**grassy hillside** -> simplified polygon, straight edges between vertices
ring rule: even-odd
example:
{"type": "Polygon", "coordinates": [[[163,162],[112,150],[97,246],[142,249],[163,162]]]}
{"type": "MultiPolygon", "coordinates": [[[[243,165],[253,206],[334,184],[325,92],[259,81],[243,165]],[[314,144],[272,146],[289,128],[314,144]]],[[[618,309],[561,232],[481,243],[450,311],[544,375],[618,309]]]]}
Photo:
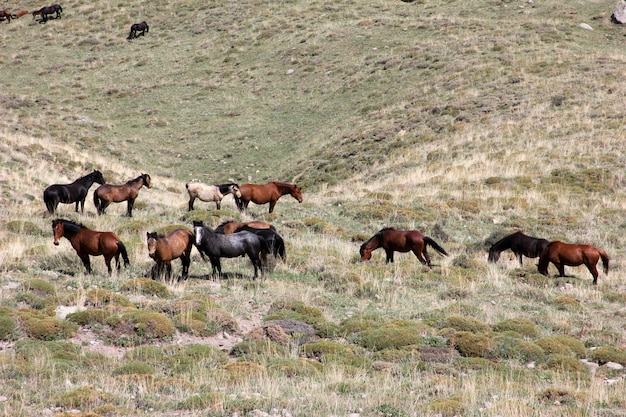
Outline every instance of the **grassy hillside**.
{"type": "MultiPolygon", "coordinates": [[[[0,334],[0,411],[6,416],[240,415],[305,416],[562,416],[617,416],[625,414],[623,368],[606,366],[607,361],[626,365],[623,322],[626,280],[623,270],[624,186],[625,28],[609,22],[614,3],[595,1],[367,1],[240,1],[74,2],[63,3],[64,17],[39,24],[28,16],[0,25],[2,46],[0,104],[0,334]],[[228,219],[259,219],[273,223],[287,243],[287,263],[272,261],[265,280],[251,281],[252,267],[245,259],[223,259],[224,280],[207,280],[211,267],[194,252],[188,282],[152,281],[146,278],[152,266],[145,244],[145,233],[189,225],[198,218],[214,226],[228,219]],[[95,273],[88,276],[67,239],[55,247],[41,195],[47,185],[70,182],[94,169],[100,169],[109,183],[122,183],[146,171],[152,176],[153,188],[140,190],[132,219],[124,217],[125,204],[113,205],[105,216],[97,216],[89,193],[85,214],[75,214],[71,205],[62,205],[58,214],[94,229],[115,231],[128,247],[132,266],[108,278],[102,258],[92,258],[95,273]],[[526,259],[523,267],[507,252],[496,265],[487,263],[487,247],[500,237],[519,228],[534,236],[602,246],[611,256],[610,273],[593,286],[585,267],[567,267],[564,279],[537,274],[536,259],[526,259]],[[231,179],[241,183],[296,179],[304,188],[304,203],[283,196],[273,213],[251,203],[248,215],[239,215],[230,196],[218,212],[212,203],[196,202],[196,211],[188,213],[184,183],[192,179],[210,183],[231,179]],[[359,263],[358,246],[384,226],[421,230],[445,247],[451,256],[432,255],[434,268],[423,267],[411,254],[396,254],[396,263],[385,265],[382,249],[368,263],[359,263]],[[145,19],[151,27],[146,36],[127,42],[129,25],[145,19]],[[296,319],[301,325],[292,335],[267,322],[296,319]]],[[[10,9],[34,9],[42,5],[17,1],[10,9]]]]}

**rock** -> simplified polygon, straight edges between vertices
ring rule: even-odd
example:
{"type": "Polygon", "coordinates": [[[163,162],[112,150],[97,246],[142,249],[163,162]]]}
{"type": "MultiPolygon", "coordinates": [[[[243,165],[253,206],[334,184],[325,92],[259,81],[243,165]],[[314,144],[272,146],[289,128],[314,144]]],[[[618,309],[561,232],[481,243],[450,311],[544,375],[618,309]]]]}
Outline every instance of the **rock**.
{"type": "Polygon", "coordinates": [[[613,23],[621,24],[625,24],[626,22],[626,1],[622,0],[620,0],[616,5],[613,14],[612,13],[611,19],[613,23]]]}
{"type": "Polygon", "coordinates": [[[604,366],[610,369],[617,370],[621,370],[624,368],[621,364],[613,362],[608,362],[604,364],[604,366]]]}
{"type": "Polygon", "coordinates": [[[585,23],[581,23],[580,25],[579,23],[579,27],[586,30],[591,30],[592,32],[593,28],[591,26],[585,23]]]}

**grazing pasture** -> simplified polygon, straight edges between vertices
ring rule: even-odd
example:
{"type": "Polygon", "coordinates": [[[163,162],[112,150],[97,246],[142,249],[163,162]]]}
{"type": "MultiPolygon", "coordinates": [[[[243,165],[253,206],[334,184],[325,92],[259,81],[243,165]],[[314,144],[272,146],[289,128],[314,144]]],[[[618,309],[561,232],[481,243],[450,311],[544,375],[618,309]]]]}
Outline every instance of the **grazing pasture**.
{"type": "MultiPolygon", "coordinates": [[[[598,1],[469,1],[461,2],[403,1],[173,2],[112,2],[73,0],[63,4],[63,17],[41,25],[28,18],[0,25],[2,86],[0,94],[0,272],[0,407],[5,415],[271,416],[421,416],[425,415],[510,416],[615,416],[624,415],[625,359],[624,312],[626,277],[624,270],[624,27],[610,22],[613,5],[598,1]],[[123,241],[131,264],[108,276],[97,257],[90,275],[70,244],[53,245],[51,219],[41,200],[43,190],[60,178],[75,179],[98,168],[108,180],[135,178],[140,171],[152,174],[152,187],[137,198],[132,216],[65,213],[69,220],[114,233],[123,241]],[[152,280],[147,232],[189,228],[198,220],[213,228],[227,220],[272,223],[287,245],[288,256],[261,280],[249,280],[254,271],[247,256],[223,260],[224,277],[211,281],[212,266],[192,250],[188,280],[152,280]],[[585,266],[567,266],[564,277],[540,274],[534,259],[521,265],[515,254],[503,251],[497,263],[487,262],[490,245],[519,229],[535,237],[603,248],[611,257],[610,272],[594,285],[585,266]],[[248,213],[201,207],[189,212],[184,185],[194,179],[212,185],[227,177],[241,185],[296,177],[306,196],[300,205],[288,196],[273,212],[250,205],[248,213]],[[359,248],[374,232],[387,227],[421,231],[444,247],[449,256],[434,255],[431,269],[404,253],[386,265],[380,252],[373,261],[360,263],[359,248]],[[127,43],[128,27],[143,18],[151,24],[149,35],[127,43]]],[[[34,6],[18,2],[10,10],[34,6]]]]}

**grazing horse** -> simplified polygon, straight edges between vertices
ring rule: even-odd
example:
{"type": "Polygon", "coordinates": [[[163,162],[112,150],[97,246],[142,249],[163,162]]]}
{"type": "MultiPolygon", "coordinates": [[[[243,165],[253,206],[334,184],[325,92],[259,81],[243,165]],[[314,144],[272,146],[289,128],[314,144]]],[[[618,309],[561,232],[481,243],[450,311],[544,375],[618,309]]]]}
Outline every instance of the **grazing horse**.
{"type": "Polygon", "coordinates": [[[237,222],[229,220],[224,222],[215,228],[215,232],[225,234],[230,234],[235,233],[237,229],[243,226],[248,226],[257,229],[270,229],[276,231],[275,227],[268,223],[261,221],[237,222]]]}
{"type": "Polygon", "coordinates": [[[165,274],[167,280],[171,279],[171,261],[180,258],[182,263],[182,274],[181,279],[186,280],[188,277],[188,273],[191,260],[190,254],[194,244],[194,233],[188,229],[181,228],[173,231],[166,236],[157,234],[156,232],[147,232],[147,244],[149,256],[157,263],[152,270],[152,278],[156,279],[165,274]]]}
{"type": "Polygon", "coordinates": [[[8,24],[12,18],[15,18],[13,14],[7,9],[3,9],[5,10],[0,10],[0,21],[2,20],[6,20],[8,24]]]}
{"type": "Polygon", "coordinates": [[[19,18],[29,13],[29,10],[23,9],[12,15],[12,18],[15,19],[19,18]]]}
{"type": "Polygon", "coordinates": [[[432,247],[441,254],[447,256],[448,254],[445,250],[432,239],[423,235],[420,231],[415,230],[405,231],[396,230],[395,228],[384,228],[378,232],[367,241],[360,247],[361,262],[371,259],[372,252],[381,247],[386,251],[386,263],[394,262],[394,251],[407,252],[412,251],[421,263],[425,265],[431,266],[431,261],[427,251],[427,245],[432,247]]]}
{"type": "Polygon", "coordinates": [[[107,207],[113,202],[117,203],[127,201],[127,216],[132,218],[132,211],[134,203],[142,186],[151,187],[151,177],[147,174],[141,174],[140,176],[121,185],[105,184],[98,187],[94,192],[93,197],[96,208],[99,215],[104,214],[107,207]]]}
{"type": "Polygon", "coordinates": [[[126,267],[130,264],[126,249],[124,245],[116,234],[112,232],[101,232],[92,230],[82,225],[69,220],[59,219],[52,220],[52,228],[54,236],[54,245],[59,245],[59,240],[63,237],[68,239],[82,261],[88,273],[92,273],[89,256],[96,256],[103,255],[109,275],[112,272],[111,263],[112,258],[115,258],[117,269],[120,270],[120,266],[119,257],[122,256],[126,267]]]}
{"type": "MultiPolygon", "coordinates": [[[[39,13],[41,17],[40,23],[45,23],[49,19],[48,15],[56,14],[54,18],[56,19],[61,18],[61,14],[63,11],[62,7],[58,4],[52,4],[54,5],[42,7],[39,11],[39,13]]],[[[35,16],[33,13],[33,17],[35,16]]]]}
{"type": "Polygon", "coordinates": [[[255,234],[262,237],[267,243],[270,249],[270,253],[276,258],[280,257],[284,263],[286,260],[286,255],[285,244],[283,238],[276,232],[274,228],[265,228],[259,229],[246,225],[244,225],[236,229],[235,233],[238,233],[242,231],[247,231],[255,234]]]}
{"type": "Polygon", "coordinates": [[[148,24],[144,21],[141,22],[132,24],[131,27],[130,32],[127,38],[129,40],[145,35],[145,33],[149,32],[149,28],[148,24]]]}
{"type": "Polygon", "coordinates": [[[604,273],[608,275],[609,269],[609,258],[606,252],[602,249],[583,244],[569,244],[558,241],[552,241],[546,247],[541,254],[538,265],[538,271],[542,274],[548,276],[548,266],[551,261],[556,267],[561,277],[565,276],[564,271],[564,266],[578,266],[584,264],[593,276],[593,284],[597,285],[598,273],[596,266],[599,260],[602,259],[604,273]]]}
{"type": "Polygon", "coordinates": [[[258,269],[262,270],[260,275],[264,276],[264,270],[262,261],[269,252],[269,247],[266,241],[261,237],[247,231],[226,235],[218,233],[206,226],[200,221],[194,221],[193,224],[196,246],[200,252],[208,256],[213,268],[213,276],[222,277],[220,257],[231,258],[247,255],[251,261],[254,267],[254,280],[258,275],[258,269]]]}
{"type": "Polygon", "coordinates": [[[54,184],[49,186],[44,190],[43,197],[45,203],[49,214],[54,214],[57,208],[59,203],[70,204],[75,202],[75,211],[78,212],[80,203],[81,209],[81,213],[84,213],[84,208],[85,200],[89,190],[93,183],[104,184],[105,180],[101,172],[97,170],[95,170],[87,175],[79,178],[70,184],[54,184]]]}
{"type": "Polygon", "coordinates": [[[501,252],[510,249],[518,259],[521,267],[523,266],[522,256],[525,256],[529,258],[536,258],[540,256],[544,248],[548,245],[549,241],[545,239],[528,236],[519,231],[518,231],[503,238],[491,246],[489,250],[488,261],[494,263],[498,261],[501,252]]]}
{"type": "Polygon", "coordinates": [[[278,181],[273,181],[266,184],[244,184],[240,186],[241,198],[234,198],[240,211],[243,212],[247,209],[250,200],[256,204],[263,204],[270,203],[269,209],[269,213],[272,213],[278,199],[282,196],[288,194],[294,198],[301,204],[303,199],[300,187],[295,184],[278,181]]]}
{"type": "Polygon", "coordinates": [[[36,17],[39,16],[41,17],[42,13],[41,9],[39,9],[32,12],[32,19],[35,20],[36,20],[36,17]]]}
{"type": "Polygon", "coordinates": [[[192,211],[194,202],[196,198],[202,201],[207,202],[214,201],[216,204],[217,211],[221,209],[221,201],[226,195],[231,194],[237,197],[241,196],[238,184],[234,183],[228,183],[212,185],[196,182],[186,183],[186,188],[190,197],[188,205],[188,211],[192,211]]]}

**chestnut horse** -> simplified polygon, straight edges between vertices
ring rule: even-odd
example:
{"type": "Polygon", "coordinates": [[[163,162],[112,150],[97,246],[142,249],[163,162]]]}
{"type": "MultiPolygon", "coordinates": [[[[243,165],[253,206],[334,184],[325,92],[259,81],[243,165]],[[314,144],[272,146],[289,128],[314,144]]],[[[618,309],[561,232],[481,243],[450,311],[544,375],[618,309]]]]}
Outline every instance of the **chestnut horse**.
{"type": "Polygon", "coordinates": [[[156,262],[151,274],[153,279],[160,278],[164,273],[167,280],[171,279],[171,261],[180,258],[182,263],[182,274],[181,279],[186,280],[188,277],[188,272],[191,260],[190,254],[194,244],[194,233],[190,230],[182,228],[173,231],[166,236],[151,232],[147,232],[147,244],[149,256],[156,262]]]}
{"type": "Polygon", "coordinates": [[[127,216],[132,218],[132,211],[134,203],[142,186],[151,187],[151,177],[147,174],[141,174],[140,176],[121,185],[105,184],[98,187],[94,192],[93,197],[96,208],[99,215],[104,214],[106,209],[112,202],[117,203],[127,201],[127,216]]]}
{"type": "Polygon", "coordinates": [[[23,9],[12,15],[12,18],[15,19],[19,18],[29,13],[29,10],[23,9]]]}
{"type": "Polygon", "coordinates": [[[87,175],[79,178],[70,184],[54,184],[49,186],[44,190],[43,197],[45,204],[49,214],[54,214],[57,208],[59,203],[70,204],[75,203],[75,211],[78,212],[80,203],[81,213],[84,213],[84,204],[89,190],[93,183],[104,184],[105,180],[101,172],[97,170],[95,170],[87,175]]]}
{"type": "Polygon", "coordinates": [[[12,18],[15,18],[13,14],[7,9],[3,9],[5,10],[0,10],[0,21],[2,20],[6,20],[8,24],[12,18]]]}
{"type": "Polygon", "coordinates": [[[234,233],[238,230],[236,229],[246,226],[257,229],[270,229],[276,231],[275,227],[268,223],[261,221],[240,222],[230,221],[230,220],[224,222],[215,228],[215,233],[230,234],[234,233]]]}
{"type": "Polygon", "coordinates": [[[528,236],[519,231],[518,231],[503,238],[491,246],[489,250],[488,261],[494,263],[498,261],[501,252],[510,249],[518,259],[521,267],[523,266],[522,256],[525,256],[529,258],[536,258],[540,256],[544,248],[548,245],[549,241],[545,239],[528,236]]]}
{"type": "Polygon", "coordinates": [[[593,276],[593,284],[597,285],[598,273],[596,266],[599,260],[602,259],[604,273],[608,275],[609,269],[609,258],[606,252],[602,249],[583,244],[569,244],[558,241],[552,241],[546,247],[541,254],[538,265],[538,271],[542,274],[548,276],[548,266],[551,261],[556,267],[561,277],[565,276],[564,271],[564,266],[578,266],[584,264],[593,276]]]}
{"type": "Polygon", "coordinates": [[[432,239],[423,235],[420,231],[415,230],[405,231],[396,230],[395,228],[384,228],[378,232],[360,247],[361,262],[371,259],[372,252],[381,247],[386,251],[386,263],[394,262],[394,251],[407,252],[412,251],[421,263],[425,265],[431,266],[431,261],[427,251],[427,245],[432,247],[441,254],[447,256],[448,254],[445,250],[432,239]]]}
{"type": "Polygon", "coordinates": [[[88,273],[92,273],[89,256],[104,256],[106,266],[109,274],[112,272],[111,264],[111,260],[115,258],[117,269],[120,270],[119,256],[121,255],[124,261],[125,267],[130,264],[126,249],[124,245],[116,234],[112,232],[101,232],[92,230],[82,225],[69,220],[59,219],[52,220],[52,228],[54,236],[54,245],[59,245],[59,240],[63,237],[68,239],[82,261],[88,273]]]}
{"type": "Polygon", "coordinates": [[[295,184],[278,181],[273,181],[266,184],[244,184],[240,186],[241,198],[235,198],[237,206],[241,212],[245,211],[250,201],[256,204],[265,204],[269,202],[269,213],[272,213],[278,199],[282,196],[288,194],[294,198],[301,204],[303,200],[300,187],[295,184]]]}

